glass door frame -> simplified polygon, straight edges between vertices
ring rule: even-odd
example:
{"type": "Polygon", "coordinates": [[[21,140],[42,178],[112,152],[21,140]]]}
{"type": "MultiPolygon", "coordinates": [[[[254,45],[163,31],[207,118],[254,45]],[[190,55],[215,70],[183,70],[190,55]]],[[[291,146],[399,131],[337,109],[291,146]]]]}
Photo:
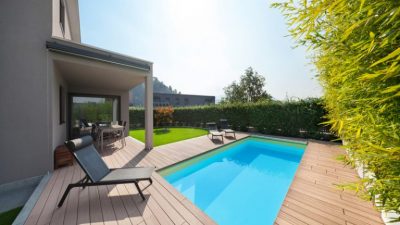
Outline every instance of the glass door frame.
{"type": "MultiPolygon", "coordinates": [[[[71,139],[72,135],[73,121],[71,121],[72,119],[72,110],[73,98],[76,97],[85,97],[104,98],[109,98],[116,99],[117,101],[117,121],[121,120],[121,96],[117,95],[110,95],[96,94],[76,93],[68,93],[68,102],[67,109],[68,107],[67,120],[67,128],[68,140],[71,139]]],[[[113,110],[114,112],[114,107],[113,110]]]]}

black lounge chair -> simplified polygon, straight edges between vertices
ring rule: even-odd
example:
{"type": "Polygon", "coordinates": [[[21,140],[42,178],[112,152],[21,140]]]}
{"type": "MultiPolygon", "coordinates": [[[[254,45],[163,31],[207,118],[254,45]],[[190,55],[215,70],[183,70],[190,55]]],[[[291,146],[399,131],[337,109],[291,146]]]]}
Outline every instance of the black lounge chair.
{"type": "Polygon", "coordinates": [[[220,124],[221,130],[225,133],[225,137],[228,134],[233,134],[235,139],[236,139],[235,131],[232,128],[231,130],[231,125],[229,125],[227,120],[225,119],[220,119],[220,124]]]}
{"type": "Polygon", "coordinates": [[[223,133],[218,131],[218,130],[217,126],[215,122],[208,122],[207,124],[206,122],[207,128],[212,137],[210,138],[213,139],[215,135],[216,136],[220,136],[222,140],[222,142],[224,141],[223,138],[223,133]]]}
{"type": "Polygon", "coordinates": [[[151,167],[137,167],[127,168],[109,169],[93,145],[93,140],[91,136],[84,136],[84,137],[65,142],[65,144],[72,153],[78,163],[85,173],[85,177],[76,183],[69,184],[64,193],[58,205],[58,208],[62,206],[69,192],[72,188],[79,187],[85,188],[87,186],[112,185],[119,184],[134,183],[142,199],[145,200],[143,193],[138,184],[139,181],[149,181],[149,185],[146,188],[152,184],[151,175],[155,169],[151,167]]]}

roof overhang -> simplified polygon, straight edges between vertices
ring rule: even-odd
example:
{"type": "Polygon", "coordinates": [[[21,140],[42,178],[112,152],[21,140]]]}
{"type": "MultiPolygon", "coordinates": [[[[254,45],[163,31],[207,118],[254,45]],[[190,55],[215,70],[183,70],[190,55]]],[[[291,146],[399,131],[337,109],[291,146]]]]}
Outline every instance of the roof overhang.
{"type": "Polygon", "coordinates": [[[46,42],[46,47],[51,53],[51,57],[55,68],[61,75],[66,82],[71,86],[85,88],[107,90],[117,90],[126,91],[143,82],[147,76],[152,76],[152,63],[147,61],[142,60],[85,45],[78,44],[73,42],[52,38],[52,40],[46,42]]]}

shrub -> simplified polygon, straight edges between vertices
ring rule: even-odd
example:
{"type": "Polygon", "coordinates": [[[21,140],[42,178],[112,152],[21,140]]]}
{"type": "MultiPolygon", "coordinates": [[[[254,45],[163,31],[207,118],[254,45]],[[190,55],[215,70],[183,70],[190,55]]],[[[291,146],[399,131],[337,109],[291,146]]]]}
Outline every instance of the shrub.
{"type": "MultiPolygon", "coordinates": [[[[369,1],[323,0],[316,1],[312,0],[296,1],[289,0],[274,6],[280,8],[287,17],[291,28],[290,32],[298,41],[299,45],[306,45],[313,50],[312,58],[317,68],[319,78],[324,88],[326,108],[329,112],[328,117],[333,130],[345,141],[350,156],[345,159],[350,164],[361,163],[366,170],[373,173],[373,177],[367,177],[360,183],[352,186],[359,190],[367,190],[370,199],[375,199],[378,207],[383,210],[400,212],[400,64],[400,1],[392,0],[388,1],[374,0],[369,1]]],[[[399,216],[395,220],[400,221],[399,216]]]]}
{"type": "MultiPolygon", "coordinates": [[[[307,100],[279,102],[281,101],[253,103],[247,103],[225,104],[202,106],[186,107],[179,107],[174,109],[173,115],[174,121],[179,121],[179,124],[186,124],[202,126],[208,122],[217,122],[221,119],[227,119],[234,129],[244,131],[250,126],[255,128],[260,132],[267,134],[321,139],[328,139],[333,138],[321,132],[325,129],[321,124],[324,120],[325,111],[322,106],[320,99],[305,99],[307,100]]],[[[135,124],[139,123],[143,124],[144,120],[144,113],[143,109],[134,108],[130,110],[130,121],[135,124]]]]}
{"type": "Polygon", "coordinates": [[[161,125],[171,124],[173,119],[173,115],[174,109],[170,106],[166,107],[157,107],[154,111],[154,119],[157,126],[163,126],[161,125]]]}

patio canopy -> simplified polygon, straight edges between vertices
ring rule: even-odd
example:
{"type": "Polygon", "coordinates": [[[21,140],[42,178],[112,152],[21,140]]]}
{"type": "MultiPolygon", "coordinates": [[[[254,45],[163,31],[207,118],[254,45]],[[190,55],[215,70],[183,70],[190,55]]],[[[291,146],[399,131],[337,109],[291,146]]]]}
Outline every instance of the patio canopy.
{"type": "Polygon", "coordinates": [[[45,46],[53,53],[52,56],[55,67],[69,85],[76,87],[95,88],[118,90],[128,90],[139,84],[144,82],[146,78],[151,72],[152,63],[146,61],[100,49],[68,41],[52,38],[52,41],[48,41],[45,46]]]}
{"type": "MultiPolygon", "coordinates": [[[[145,112],[146,148],[151,149],[152,145],[153,115],[153,101],[152,62],[147,61],[98,48],[53,37],[46,42],[46,47],[49,51],[48,70],[53,71],[55,79],[61,79],[66,83],[68,92],[73,93],[101,95],[110,95],[124,93],[123,96],[128,96],[128,91],[141,83],[145,83],[145,112]]],[[[122,100],[122,105],[123,117],[129,120],[128,113],[129,99],[124,97],[122,100]]]]}

